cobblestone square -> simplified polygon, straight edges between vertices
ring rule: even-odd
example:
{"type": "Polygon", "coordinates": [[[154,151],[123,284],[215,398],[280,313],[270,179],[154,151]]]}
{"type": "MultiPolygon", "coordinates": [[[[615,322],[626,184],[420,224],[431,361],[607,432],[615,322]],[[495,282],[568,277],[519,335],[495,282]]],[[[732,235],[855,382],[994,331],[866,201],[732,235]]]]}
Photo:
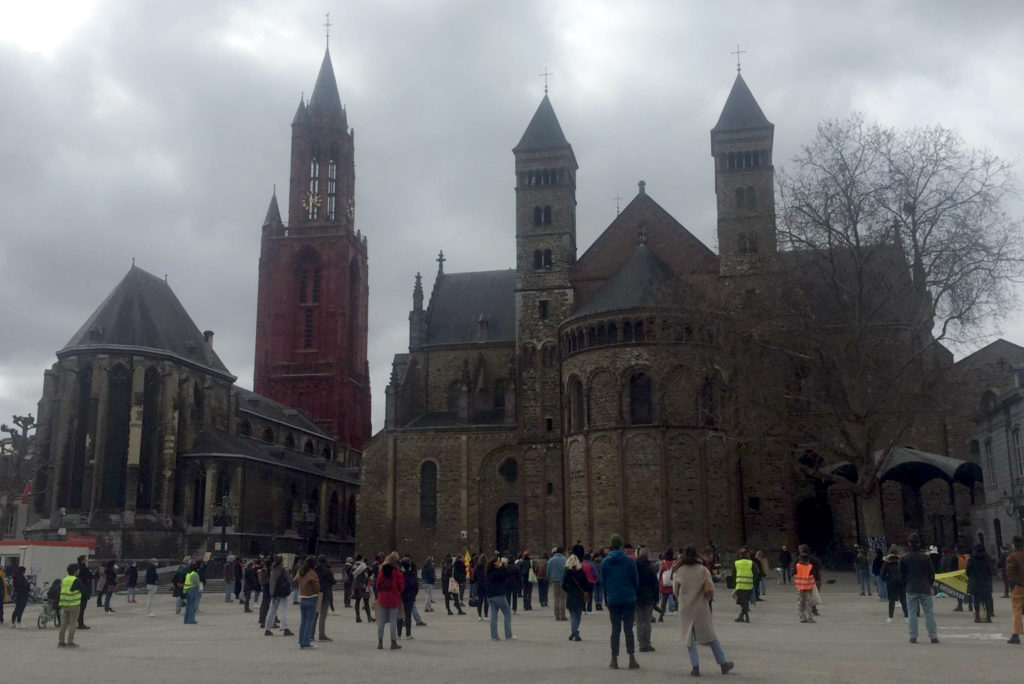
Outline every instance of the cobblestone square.
{"type": "MultiPolygon", "coordinates": [[[[159,594],[156,618],[146,618],[143,595],[138,604],[126,605],[123,594],[115,597],[116,614],[105,614],[92,603],[85,614],[91,630],[78,632],[79,649],[58,649],[55,628],[37,629],[38,604],[27,607],[24,630],[0,629],[0,661],[7,681],[28,683],[67,681],[118,683],[206,682],[309,681],[452,683],[492,679],[522,682],[620,682],[632,679],[657,682],[688,678],[689,665],[674,615],[653,628],[654,653],[639,654],[640,672],[608,670],[610,625],[605,611],[584,615],[581,643],[568,642],[568,623],[555,623],[549,610],[522,611],[512,619],[517,641],[491,642],[487,622],[478,622],[475,615],[448,617],[441,601],[436,612],[422,614],[429,626],[413,629],[414,640],[401,639],[402,651],[376,650],[376,625],[356,624],[351,609],[329,615],[326,631],[334,640],[308,652],[299,649],[296,637],[266,637],[256,624],[257,614],[244,614],[237,603],[226,604],[212,582],[201,601],[198,626],[184,626],[169,595],[159,594]]],[[[969,681],[1020,683],[1024,678],[1024,648],[1006,645],[1010,622],[1009,599],[997,598],[994,624],[974,624],[972,614],[954,612],[955,599],[935,600],[941,645],[909,644],[903,618],[885,625],[886,605],[874,597],[858,597],[851,574],[826,574],[837,583],[824,586],[822,615],[816,625],[799,625],[793,586],[769,585],[767,599],[754,607],[750,624],[737,624],[725,589],[720,584],[715,605],[716,630],[728,657],[737,665],[729,680],[759,682],[863,682],[898,681],[902,684],[969,681]]],[[[708,649],[701,646],[702,674],[721,677],[708,649]]],[[[289,605],[289,626],[297,632],[299,607],[289,605]]]]}

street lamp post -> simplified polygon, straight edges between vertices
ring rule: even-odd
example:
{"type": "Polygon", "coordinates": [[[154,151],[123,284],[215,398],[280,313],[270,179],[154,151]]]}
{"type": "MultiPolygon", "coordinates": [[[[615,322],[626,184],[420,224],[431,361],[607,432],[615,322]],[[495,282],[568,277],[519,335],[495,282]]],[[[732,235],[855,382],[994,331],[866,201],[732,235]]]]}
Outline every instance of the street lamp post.
{"type": "MultiPolygon", "coordinates": [[[[305,501],[302,505],[301,516],[303,538],[306,543],[306,552],[309,553],[310,542],[313,536],[313,533],[317,519],[317,514],[315,510],[310,507],[305,501]]],[[[312,553],[316,553],[316,549],[313,549],[312,553]]]]}

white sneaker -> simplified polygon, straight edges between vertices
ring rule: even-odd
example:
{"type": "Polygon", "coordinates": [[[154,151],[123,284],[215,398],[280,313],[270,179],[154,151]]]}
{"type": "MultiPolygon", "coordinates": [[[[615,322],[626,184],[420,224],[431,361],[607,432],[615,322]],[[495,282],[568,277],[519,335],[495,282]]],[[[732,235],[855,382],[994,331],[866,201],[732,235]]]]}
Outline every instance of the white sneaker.
{"type": "Polygon", "coordinates": [[[886,621],[887,624],[891,624],[893,622],[893,618],[887,618],[886,621]]]}
{"type": "Polygon", "coordinates": [[[154,617],[156,616],[155,613],[148,613],[148,617],[154,617]]]}
{"type": "Polygon", "coordinates": [[[517,640],[517,637],[514,635],[513,635],[509,638],[512,640],[517,640]]]}
{"type": "Polygon", "coordinates": [[[478,621],[483,621],[483,617],[482,616],[478,616],[478,621]]]}

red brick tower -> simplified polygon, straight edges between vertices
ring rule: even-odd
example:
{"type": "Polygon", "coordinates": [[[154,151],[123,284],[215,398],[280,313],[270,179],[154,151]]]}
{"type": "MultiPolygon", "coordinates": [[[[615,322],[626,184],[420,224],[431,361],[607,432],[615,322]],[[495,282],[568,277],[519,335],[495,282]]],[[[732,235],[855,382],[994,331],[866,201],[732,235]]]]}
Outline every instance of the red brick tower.
{"type": "Polygon", "coordinates": [[[303,409],[325,430],[337,436],[340,442],[359,450],[370,434],[370,395],[367,356],[368,283],[366,239],[354,227],[354,131],[348,128],[328,49],[308,104],[301,100],[292,124],[291,168],[287,227],[282,221],[275,194],[272,198],[262,229],[255,352],[254,391],[287,405],[303,409]]]}

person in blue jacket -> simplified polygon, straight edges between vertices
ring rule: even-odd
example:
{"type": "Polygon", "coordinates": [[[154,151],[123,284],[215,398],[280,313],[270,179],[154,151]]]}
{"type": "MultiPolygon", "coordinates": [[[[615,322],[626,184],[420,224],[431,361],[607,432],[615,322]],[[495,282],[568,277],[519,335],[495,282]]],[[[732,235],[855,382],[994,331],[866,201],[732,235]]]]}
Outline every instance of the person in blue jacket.
{"type": "Polygon", "coordinates": [[[601,581],[604,586],[605,600],[612,625],[611,640],[611,650],[612,654],[610,668],[618,670],[618,659],[620,639],[620,632],[624,631],[627,653],[629,657],[629,669],[638,669],[639,665],[634,657],[635,645],[633,628],[639,578],[636,562],[623,551],[623,538],[616,534],[611,537],[611,550],[601,565],[601,581]]]}

